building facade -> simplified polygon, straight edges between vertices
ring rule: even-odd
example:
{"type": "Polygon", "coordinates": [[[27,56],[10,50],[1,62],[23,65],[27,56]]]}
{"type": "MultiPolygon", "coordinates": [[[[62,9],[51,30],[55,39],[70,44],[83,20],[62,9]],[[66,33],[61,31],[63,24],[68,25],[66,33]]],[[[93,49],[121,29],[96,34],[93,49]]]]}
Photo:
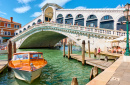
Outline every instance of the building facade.
{"type": "MultiPolygon", "coordinates": [[[[105,8],[89,9],[64,9],[58,5],[53,3],[48,3],[41,8],[42,14],[30,22],[28,23],[24,26],[15,32],[16,34],[16,35],[27,29],[32,26],[36,24],[38,24],[46,22],[53,22],[63,24],[67,24],[83,26],[94,27],[98,28],[102,28],[114,30],[122,30],[126,31],[126,18],[124,16],[123,12],[125,9],[124,7],[120,8],[105,8]]],[[[129,25],[130,27],[130,22],[129,25]]]]}
{"type": "Polygon", "coordinates": [[[0,43],[7,42],[7,40],[14,36],[14,32],[20,28],[21,28],[21,24],[13,21],[13,17],[10,17],[10,20],[0,17],[0,43]]]}

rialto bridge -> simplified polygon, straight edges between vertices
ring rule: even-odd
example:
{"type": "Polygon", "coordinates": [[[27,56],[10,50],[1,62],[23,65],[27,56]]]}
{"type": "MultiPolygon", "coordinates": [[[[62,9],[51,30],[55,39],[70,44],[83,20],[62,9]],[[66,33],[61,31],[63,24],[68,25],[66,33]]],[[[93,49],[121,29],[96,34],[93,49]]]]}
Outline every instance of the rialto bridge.
{"type": "MultiPolygon", "coordinates": [[[[41,8],[42,14],[15,32],[15,37],[14,37],[9,40],[14,41],[15,41],[17,45],[16,44],[17,48],[28,48],[43,47],[47,47],[54,46],[57,42],[66,37],[70,38],[71,39],[81,46],[82,40],[86,40],[86,43],[89,39],[91,43],[91,49],[94,50],[94,47],[99,47],[102,49],[103,49],[109,45],[111,44],[109,43],[107,43],[106,40],[114,39],[119,37],[122,36],[126,36],[126,31],[125,33],[126,27],[126,20],[123,14],[124,8],[113,8],[93,9],[64,9],[58,5],[56,4],[50,3],[48,3],[41,8]],[[120,30],[124,30],[125,31],[120,31],[120,30]]],[[[87,50],[87,46],[86,44],[86,48],[87,50]]]]}

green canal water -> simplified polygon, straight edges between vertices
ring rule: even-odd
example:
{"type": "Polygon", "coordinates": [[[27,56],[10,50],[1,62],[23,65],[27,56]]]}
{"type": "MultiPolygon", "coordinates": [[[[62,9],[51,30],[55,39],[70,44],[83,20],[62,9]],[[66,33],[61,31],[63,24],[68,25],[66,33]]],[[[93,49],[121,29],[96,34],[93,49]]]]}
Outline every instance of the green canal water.
{"type": "MultiPolygon", "coordinates": [[[[81,62],[79,62],[75,60],[71,59],[69,61],[69,59],[62,56],[63,55],[62,46],[61,49],[21,49],[17,50],[17,52],[24,51],[32,51],[43,52],[43,55],[46,60],[47,60],[48,64],[43,68],[41,76],[32,82],[30,85],[71,85],[71,82],[73,77],[77,77],[79,85],[84,85],[89,82],[89,77],[92,66],[87,65],[83,66],[82,66],[81,62]]],[[[6,68],[5,70],[2,75],[1,73],[0,76],[0,85],[29,85],[29,84],[14,77],[14,76],[13,72],[8,72],[6,68]]],[[[0,55],[0,60],[7,59],[7,55],[5,53],[4,55],[0,55]]],[[[77,54],[81,54],[81,52],[79,51],[73,51],[73,53],[77,54]]],[[[67,52],[67,47],[66,50],[67,52]]]]}

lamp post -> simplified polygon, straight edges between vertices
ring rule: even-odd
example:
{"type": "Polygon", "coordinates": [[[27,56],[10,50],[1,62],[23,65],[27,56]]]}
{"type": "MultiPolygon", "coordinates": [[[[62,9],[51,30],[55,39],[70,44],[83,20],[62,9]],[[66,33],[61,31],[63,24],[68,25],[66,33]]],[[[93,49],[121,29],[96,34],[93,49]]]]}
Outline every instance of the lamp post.
{"type": "Polygon", "coordinates": [[[126,19],[126,28],[127,34],[126,47],[126,51],[124,55],[127,56],[129,56],[130,55],[129,46],[129,26],[130,14],[130,4],[128,2],[125,6],[125,10],[123,11],[124,13],[124,15],[126,19]]]}

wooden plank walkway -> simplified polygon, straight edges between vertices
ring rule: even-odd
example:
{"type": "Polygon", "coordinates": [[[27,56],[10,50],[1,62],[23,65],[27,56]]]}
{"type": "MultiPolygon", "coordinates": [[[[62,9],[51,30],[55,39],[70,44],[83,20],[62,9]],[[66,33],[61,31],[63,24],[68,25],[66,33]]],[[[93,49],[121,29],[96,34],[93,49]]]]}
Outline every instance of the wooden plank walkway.
{"type": "MultiPolygon", "coordinates": [[[[85,57],[86,63],[87,64],[94,66],[95,66],[101,69],[105,69],[109,67],[112,63],[113,62],[108,62],[97,59],[96,59],[85,57]]],[[[70,54],[71,58],[74,59],[78,60],[78,61],[82,62],[82,56],[80,55],[74,54],[70,54]]],[[[68,56],[68,54],[65,55],[68,56]]]]}
{"type": "MultiPolygon", "coordinates": [[[[100,55],[103,55],[110,56],[119,57],[123,55],[121,54],[114,53],[104,52],[100,52],[99,56],[100,55]]],[[[89,53],[93,53],[95,52],[91,52],[89,53]]],[[[88,53],[88,51],[85,52],[88,53]]]]}
{"type": "Polygon", "coordinates": [[[8,65],[8,61],[6,60],[0,60],[0,74],[8,65]]]}

